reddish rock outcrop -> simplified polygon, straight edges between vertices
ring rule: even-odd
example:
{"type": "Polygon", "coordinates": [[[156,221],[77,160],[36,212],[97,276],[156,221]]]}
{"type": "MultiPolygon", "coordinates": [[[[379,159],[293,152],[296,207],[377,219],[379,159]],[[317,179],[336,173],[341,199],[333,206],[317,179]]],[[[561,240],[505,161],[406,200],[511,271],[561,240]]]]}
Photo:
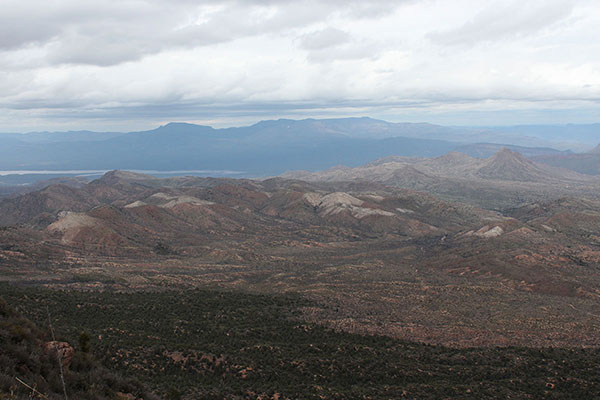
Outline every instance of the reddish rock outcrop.
{"type": "Polygon", "coordinates": [[[65,368],[68,368],[73,358],[75,351],[73,347],[67,342],[51,341],[44,343],[42,347],[47,354],[58,354],[60,360],[65,368]]]}

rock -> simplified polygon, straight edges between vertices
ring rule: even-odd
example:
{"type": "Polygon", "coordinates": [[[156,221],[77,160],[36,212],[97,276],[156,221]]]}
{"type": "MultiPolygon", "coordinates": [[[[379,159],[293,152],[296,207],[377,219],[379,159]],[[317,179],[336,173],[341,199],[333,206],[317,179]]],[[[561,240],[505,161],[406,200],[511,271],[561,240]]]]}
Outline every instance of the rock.
{"type": "Polygon", "coordinates": [[[50,341],[43,344],[43,349],[45,353],[50,355],[54,355],[58,353],[59,358],[65,368],[68,368],[73,358],[75,351],[73,347],[67,342],[50,341]]]}
{"type": "Polygon", "coordinates": [[[129,393],[127,393],[117,392],[116,395],[117,399],[120,400],[136,400],[136,398],[133,394],[129,393]]]}

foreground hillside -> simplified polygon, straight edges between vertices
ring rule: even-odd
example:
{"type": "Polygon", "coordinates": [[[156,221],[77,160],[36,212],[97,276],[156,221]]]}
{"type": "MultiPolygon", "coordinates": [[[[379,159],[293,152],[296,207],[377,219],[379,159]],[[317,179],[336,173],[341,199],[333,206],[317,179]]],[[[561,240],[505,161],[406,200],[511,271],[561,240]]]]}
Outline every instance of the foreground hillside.
{"type": "Polygon", "coordinates": [[[270,296],[227,291],[196,290],[125,293],[103,292],[68,292],[17,288],[0,285],[6,298],[37,321],[44,322],[46,306],[56,318],[55,325],[58,334],[75,341],[82,329],[90,333],[92,351],[110,367],[139,378],[166,399],[227,398],[300,399],[367,398],[448,399],[529,398],[572,399],[590,398],[600,391],[600,374],[597,369],[600,353],[597,349],[569,349],[483,348],[457,349],[404,342],[380,336],[364,336],[333,331],[301,320],[302,310],[315,305],[294,296],[270,296]]]}
{"type": "MultiPolygon", "coordinates": [[[[43,316],[45,312],[47,316],[49,312],[38,304],[14,298],[15,292],[3,285],[0,294],[8,296],[9,304],[0,296],[0,399],[64,399],[66,395],[76,399],[125,399],[139,398],[150,400],[158,398],[143,387],[139,380],[127,379],[105,367],[96,360],[89,347],[90,337],[81,326],[77,326],[69,339],[73,345],[78,344],[76,349],[67,342],[53,341],[51,330],[39,328],[48,325],[48,318],[43,316]],[[12,306],[20,305],[21,310],[37,312],[37,325],[25,317],[12,306]]],[[[63,338],[61,329],[58,337],[63,338]]],[[[53,314],[58,311],[54,309],[49,314],[53,314]]],[[[36,292],[26,292],[32,294],[36,292]]]]}
{"type": "Polygon", "coordinates": [[[596,272],[600,266],[600,205],[599,201],[568,198],[527,203],[499,212],[443,200],[421,192],[362,181],[338,182],[307,182],[277,178],[262,181],[184,177],[163,179],[118,170],[79,188],[55,184],[44,189],[0,202],[0,265],[3,281],[36,283],[59,288],[134,290],[168,287],[185,288],[206,286],[259,291],[265,293],[298,293],[322,305],[305,311],[303,318],[349,332],[381,334],[403,339],[462,347],[486,345],[570,346],[600,346],[600,278],[596,272]]]}

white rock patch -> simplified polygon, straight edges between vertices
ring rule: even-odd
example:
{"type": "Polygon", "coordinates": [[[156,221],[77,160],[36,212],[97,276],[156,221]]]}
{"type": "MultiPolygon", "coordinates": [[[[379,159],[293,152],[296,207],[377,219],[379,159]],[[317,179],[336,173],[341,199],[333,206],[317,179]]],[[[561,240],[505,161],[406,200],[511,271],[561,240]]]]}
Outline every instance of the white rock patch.
{"type": "Polygon", "coordinates": [[[353,207],[351,211],[352,215],[356,218],[360,219],[371,215],[394,216],[395,216],[395,214],[391,212],[383,210],[359,207],[353,207]]]}
{"type": "Polygon", "coordinates": [[[379,195],[372,194],[368,194],[363,196],[361,196],[367,198],[376,202],[380,202],[384,200],[384,197],[379,195]]]}
{"type": "Polygon", "coordinates": [[[124,208],[134,208],[146,205],[148,204],[142,201],[139,200],[132,203],[125,205],[124,208]]]}
{"type": "MultiPolygon", "coordinates": [[[[179,204],[187,203],[197,205],[210,205],[214,204],[213,202],[202,200],[192,196],[183,195],[181,196],[171,196],[165,193],[160,192],[152,195],[146,200],[153,200],[166,201],[166,203],[160,204],[159,203],[159,207],[166,208],[172,208],[179,204]]],[[[135,202],[131,204],[138,203],[135,202]]]]}
{"type": "Polygon", "coordinates": [[[310,205],[314,207],[318,207],[320,205],[322,197],[320,194],[316,193],[305,193],[302,198],[310,205]]]}
{"type": "Polygon", "coordinates": [[[485,226],[473,234],[476,236],[486,238],[490,238],[497,237],[503,234],[504,230],[499,226],[495,226],[495,227],[490,229],[489,226],[485,226]]]}
{"type": "Polygon", "coordinates": [[[336,192],[323,196],[317,193],[307,193],[303,195],[303,199],[312,206],[318,208],[319,215],[324,216],[334,215],[346,211],[350,213],[354,217],[358,219],[373,215],[390,216],[394,216],[395,214],[391,212],[383,210],[361,207],[364,203],[363,201],[347,193],[341,192],[336,192]]]}
{"type": "Polygon", "coordinates": [[[59,213],[59,219],[55,222],[49,225],[47,229],[51,231],[56,231],[63,232],[75,228],[88,227],[92,227],[97,225],[101,222],[99,220],[83,213],[79,213],[67,211],[63,211],[59,213]]]}
{"type": "Polygon", "coordinates": [[[212,202],[203,200],[190,196],[179,196],[174,198],[165,204],[161,205],[160,206],[160,207],[167,208],[171,208],[179,204],[188,203],[188,204],[201,205],[210,205],[215,204],[212,202]]]}

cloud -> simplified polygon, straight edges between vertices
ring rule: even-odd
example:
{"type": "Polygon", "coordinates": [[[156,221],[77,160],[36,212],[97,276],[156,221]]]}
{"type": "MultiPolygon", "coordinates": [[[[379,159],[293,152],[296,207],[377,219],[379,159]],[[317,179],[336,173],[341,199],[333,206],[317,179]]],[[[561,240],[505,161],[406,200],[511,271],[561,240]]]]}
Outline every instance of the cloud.
{"type": "Polygon", "coordinates": [[[501,40],[507,38],[534,34],[545,28],[549,27],[569,17],[574,7],[574,1],[554,0],[542,0],[516,1],[505,1],[485,2],[485,7],[471,19],[458,27],[442,31],[433,31],[427,37],[441,45],[470,45],[480,42],[501,40]]]}
{"type": "Polygon", "coordinates": [[[330,27],[305,34],[300,37],[300,47],[307,50],[320,50],[341,45],[349,42],[351,38],[348,33],[338,29],[330,27]]]}
{"type": "Polygon", "coordinates": [[[368,58],[374,58],[378,56],[381,46],[376,42],[368,39],[356,40],[348,33],[342,30],[332,27],[328,27],[323,29],[306,33],[300,36],[297,41],[300,49],[308,51],[307,58],[310,62],[323,63],[335,61],[352,60],[358,60],[368,58]]]}
{"type": "Polygon", "coordinates": [[[513,109],[522,104],[570,108],[597,107],[600,96],[600,42],[596,38],[600,12],[594,0],[499,1],[457,0],[358,1],[276,0],[172,0],[76,0],[5,0],[0,18],[0,122],[6,126],[21,126],[24,120],[52,124],[81,121],[106,121],[111,126],[193,119],[195,114],[211,120],[274,117],[281,115],[332,115],[338,112],[378,115],[382,112],[431,116],[459,108],[464,117],[467,107],[479,108],[482,104],[513,109]]]}
{"type": "Polygon", "coordinates": [[[60,0],[45,2],[38,0],[5,0],[0,18],[0,51],[9,51],[27,46],[45,49],[45,56],[37,61],[52,64],[84,64],[104,66],[137,60],[147,55],[177,48],[192,48],[227,42],[242,38],[266,34],[285,34],[296,29],[306,28],[324,21],[333,16],[376,17],[383,10],[392,11],[401,3],[379,0],[368,6],[357,0],[351,0],[345,4],[339,1],[323,2],[312,0],[284,1],[210,0],[199,2],[182,0],[176,1],[142,0],[92,0],[88,1],[60,0]]]}

